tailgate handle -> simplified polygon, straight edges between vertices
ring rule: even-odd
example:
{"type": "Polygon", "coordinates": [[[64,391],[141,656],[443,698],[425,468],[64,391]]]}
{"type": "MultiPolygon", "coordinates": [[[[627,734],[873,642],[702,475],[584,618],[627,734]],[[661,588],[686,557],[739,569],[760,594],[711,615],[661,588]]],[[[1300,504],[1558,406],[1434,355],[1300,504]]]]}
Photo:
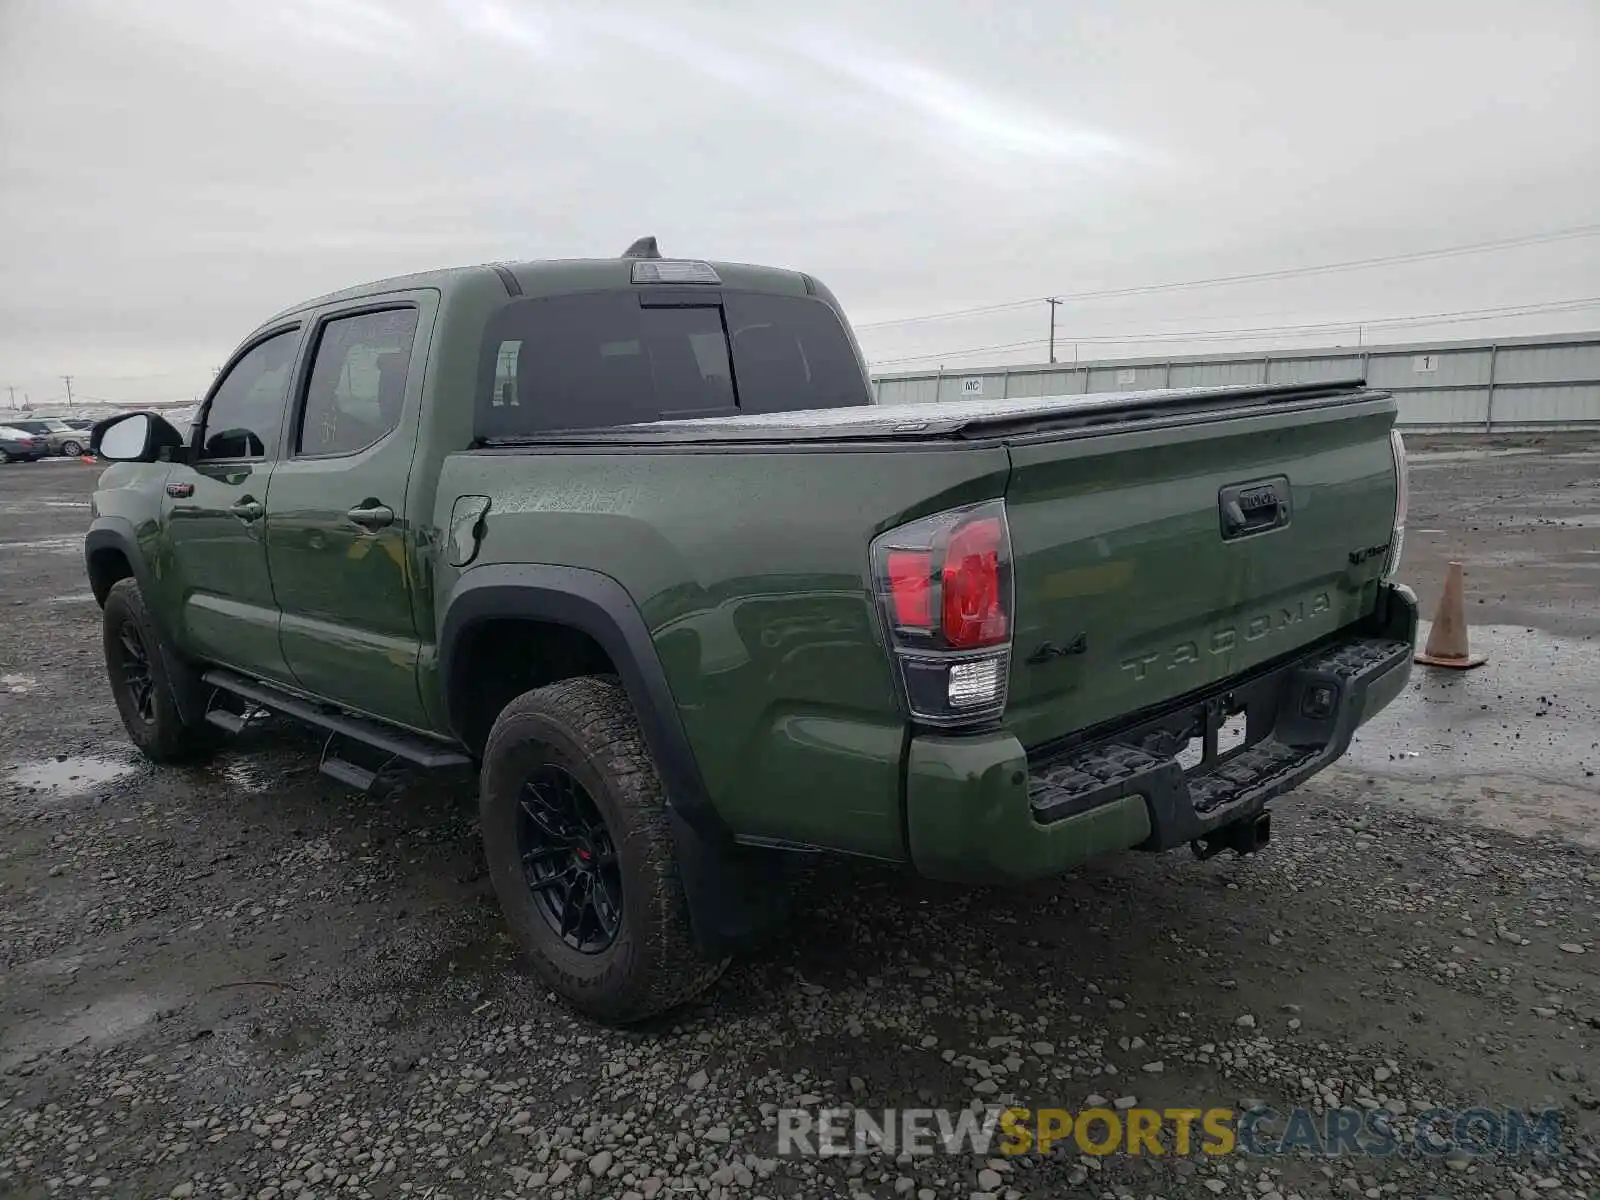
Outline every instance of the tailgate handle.
{"type": "Polygon", "coordinates": [[[1282,527],[1288,524],[1291,513],[1289,481],[1283,475],[1278,477],[1225,487],[1218,493],[1222,538],[1227,540],[1282,527]]]}

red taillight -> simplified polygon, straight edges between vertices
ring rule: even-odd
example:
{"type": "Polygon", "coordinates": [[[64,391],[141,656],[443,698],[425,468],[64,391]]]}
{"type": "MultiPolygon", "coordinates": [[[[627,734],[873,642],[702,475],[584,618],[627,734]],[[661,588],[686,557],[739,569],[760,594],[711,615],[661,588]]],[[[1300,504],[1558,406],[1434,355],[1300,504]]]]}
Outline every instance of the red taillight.
{"type": "Polygon", "coordinates": [[[898,627],[926,631],[930,630],[932,624],[931,583],[931,554],[926,551],[895,550],[887,554],[887,570],[894,619],[898,627]]]}
{"type": "Polygon", "coordinates": [[[956,649],[975,649],[1004,643],[1009,635],[1001,588],[1000,559],[1004,543],[1000,519],[990,517],[970,521],[955,530],[947,546],[942,572],[943,634],[949,645],[956,649]]]}
{"type": "Polygon", "coordinates": [[[1003,500],[993,500],[925,517],[881,534],[873,540],[869,553],[874,585],[906,709],[912,719],[935,727],[956,728],[991,722],[1003,714],[1009,674],[1012,583],[1009,536],[1003,500]]]}

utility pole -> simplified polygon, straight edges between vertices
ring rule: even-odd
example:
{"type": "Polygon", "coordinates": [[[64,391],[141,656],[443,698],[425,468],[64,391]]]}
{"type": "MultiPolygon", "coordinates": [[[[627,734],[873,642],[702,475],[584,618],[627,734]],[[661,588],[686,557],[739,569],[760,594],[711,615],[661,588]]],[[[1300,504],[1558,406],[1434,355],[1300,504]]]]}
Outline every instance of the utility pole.
{"type": "Polygon", "coordinates": [[[17,390],[15,386],[8,385],[8,391],[9,395],[8,402],[8,407],[12,409],[16,408],[15,394],[17,390]]]}
{"type": "Polygon", "coordinates": [[[73,403],[72,394],[72,375],[64,375],[63,378],[66,388],[66,395],[67,405],[70,409],[73,403]]]}
{"type": "Polygon", "coordinates": [[[1056,362],[1055,347],[1056,309],[1062,302],[1059,298],[1046,298],[1046,302],[1050,307],[1049,340],[1049,360],[1052,364],[1056,362]]]}

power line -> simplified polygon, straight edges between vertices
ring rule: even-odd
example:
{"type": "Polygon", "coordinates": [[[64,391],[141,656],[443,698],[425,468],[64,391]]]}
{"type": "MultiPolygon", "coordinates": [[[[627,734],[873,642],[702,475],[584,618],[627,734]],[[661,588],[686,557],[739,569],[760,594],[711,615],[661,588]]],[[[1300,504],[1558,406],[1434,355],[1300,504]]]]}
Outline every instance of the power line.
{"type": "MultiPolygon", "coordinates": [[[[1073,344],[1100,345],[1226,340],[1249,335],[1287,335],[1369,328],[1396,328],[1418,325],[1462,323],[1499,317],[1510,317],[1600,307],[1600,296],[1495,308],[1395,317],[1177,332],[1167,331],[1148,333],[1072,337],[1073,344]]],[[[1045,344],[1045,339],[1035,338],[1021,341],[873,360],[873,366],[881,366],[1026,348],[1045,344]]]]}
{"type": "MultiPolygon", "coordinates": [[[[1261,281],[1439,259],[1600,235],[1600,225],[1586,225],[1538,234],[1415,252],[1307,266],[1059,295],[1053,298],[1059,301],[1077,301],[1113,298],[1195,288],[1261,281]]],[[[855,330],[862,331],[1009,311],[1048,301],[1052,297],[1031,297],[1025,299],[938,313],[892,319],[856,325],[855,330]]]]}

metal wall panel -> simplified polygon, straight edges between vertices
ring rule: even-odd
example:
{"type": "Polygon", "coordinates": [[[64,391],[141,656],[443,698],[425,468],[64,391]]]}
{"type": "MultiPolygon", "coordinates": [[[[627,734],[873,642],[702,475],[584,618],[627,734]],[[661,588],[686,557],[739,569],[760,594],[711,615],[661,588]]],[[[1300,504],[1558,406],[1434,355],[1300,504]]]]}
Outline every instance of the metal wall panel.
{"type": "Polygon", "coordinates": [[[1333,357],[1274,359],[1270,361],[1267,379],[1270,384],[1283,384],[1348,380],[1361,378],[1363,374],[1363,364],[1360,356],[1341,356],[1333,357]]]}
{"type": "Polygon", "coordinates": [[[1178,387],[1248,385],[1262,382],[1262,360],[1237,360],[1213,362],[1173,362],[1170,386],[1178,387]]]}
{"type": "Polygon", "coordinates": [[[1366,379],[1373,387],[1390,388],[1446,388],[1467,385],[1488,385],[1490,351],[1484,350],[1407,353],[1373,353],[1369,356],[1366,379]]]}
{"type": "Polygon", "coordinates": [[[1162,388],[1168,386],[1166,364],[1156,365],[1113,366],[1092,368],[1088,372],[1088,391],[1094,393],[1162,388]]]}
{"type": "Polygon", "coordinates": [[[1430,425],[1465,426],[1484,423],[1487,409],[1487,390],[1465,388],[1422,392],[1396,392],[1396,400],[1399,411],[1399,424],[1421,426],[1430,425]]]}
{"type": "Polygon", "coordinates": [[[1595,387],[1574,384],[1534,387],[1496,387],[1493,401],[1493,418],[1496,429],[1507,426],[1537,426],[1555,423],[1570,424],[1591,424],[1596,422],[1595,387]]]}
{"type": "Polygon", "coordinates": [[[1084,390],[1085,372],[1060,370],[1048,371],[1030,371],[1018,371],[1010,376],[1008,397],[1031,397],[1081,394],[1084,390]]]}
{"type": "Polygon", "coordinates": [[[1505,339],[1298,350],[1095,361],[1068,365],[1043,365],[884,375],[875,381],[881,403],[959,399],[964,395],[962,379],[981,378],[983,397],[1059,395],[1169,387],[1278,384],[1359,378],[1396,394],[1402,426],[1468,430],[1499,430],[1600,426],[1600,332],[1505,339]]]}
{"type": "Polygon", "coordinates": [[[1600,382],[1600,343],[1586,345],[1565,345],[1542,347],[1505,347],[1498,350],[1496,366],[1496,382],[1510,384],[1525,383],[1600,382]]]}

